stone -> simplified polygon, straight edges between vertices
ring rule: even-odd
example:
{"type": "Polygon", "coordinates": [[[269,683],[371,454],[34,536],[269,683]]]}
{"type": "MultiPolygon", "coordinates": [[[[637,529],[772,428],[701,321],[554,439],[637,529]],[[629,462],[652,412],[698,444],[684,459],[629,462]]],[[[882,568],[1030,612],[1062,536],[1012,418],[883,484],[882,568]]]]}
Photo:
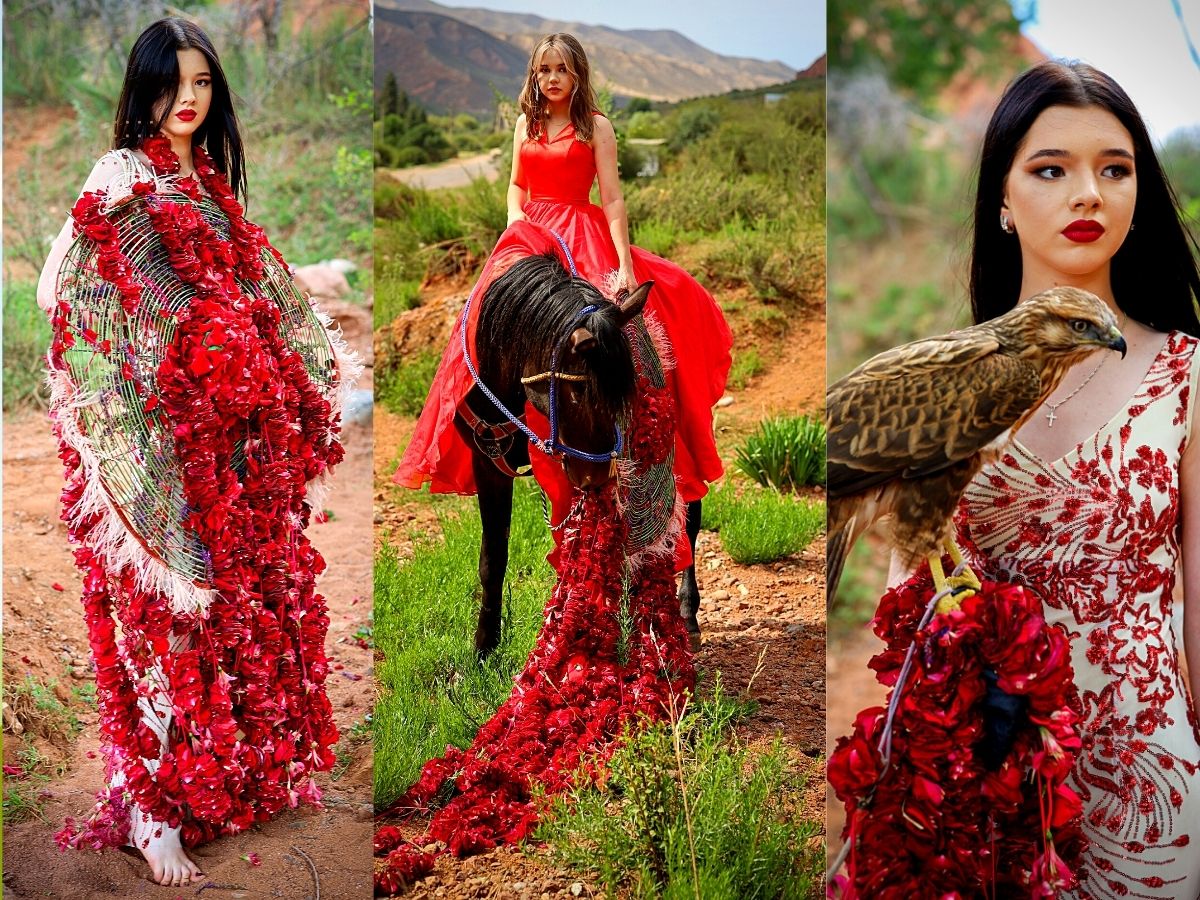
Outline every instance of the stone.
{"type": "Polygon", "coordinates": [[[307,292],[316,298],[323,298],[331,299],[343,297],[350,292],[350,284],[343,273],[326,264],[316,264],[301,267],[296,270],[294,280],[301,291],[307,292]]]}

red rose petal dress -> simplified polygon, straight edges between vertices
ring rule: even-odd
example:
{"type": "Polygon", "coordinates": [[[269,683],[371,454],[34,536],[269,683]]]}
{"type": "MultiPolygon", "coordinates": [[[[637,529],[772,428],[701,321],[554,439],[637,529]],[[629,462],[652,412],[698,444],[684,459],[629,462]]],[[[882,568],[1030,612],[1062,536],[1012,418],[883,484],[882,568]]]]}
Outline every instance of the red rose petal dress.
{"type": "Polygon", "coordinates": [[[1193,405],[1200,386],[1200,340],[1177,332],[1169,335],[1134,397],[1105,426],[1056,461],[1041,460],[1018,442],[996,464],[986,467],[967,489],[959,513],[959,532],[979,546],[987,576],[1023,584],[1042,595],[1046,622],[1061,625],[1071,636],[1072,661],[1082,709],[1082,747],[1072,779],[1084,806],[1084,830],[1090,844],[1079,872],[1081,898],[1194,898],[1200,895],[1200,866],[1196,842],[1200,840],[1200,731],[1180,666],[1183,646],[1182,596],[1173,597],[1181,547],[1180,463],[1195,416],[1193,405]]]}
{"type": "MultiPolygon", "coordinates": [[[[712,406],[722,395],[731,361],[731,333],[713,297],[681,267],[637,247],[631,248],[637,282],[655,281],[646,309],[662,325],[675,362],[666,375],[678,408],[674,473],[684,502],[704,497],[707,483],[720,477],[723,471],[712,431],[712,406]]],[[[529,199],[523,209],[529,221],[515,223],[503,233],[483,270],[476,292],[481,298],[485,286],[519,258],[536,253],[562,252],[551,231],[563,239],[580,275],[602,289],[620,264],[603,210],[589,201],[590,189],[597,176],[592,146],[576,140],[574,126],[568,124],[554,139],[525,140],[521,147],[521,166],[529,199]]],[[[453,426],[454,410],[473,384],[462,358],[459,329],[456,325],[411,440],[393,480],[414,489],[429,481],[434,492],[475,493],[470,451],[453,426]]],[[[557,462],[534,452],[534,474],[552,500],[554,521],[561,521],[567,511],[570,486],[557,462]]],[[[544,418],[528,406],[528,423],[540,436],[549,433],[544,418]]]]}

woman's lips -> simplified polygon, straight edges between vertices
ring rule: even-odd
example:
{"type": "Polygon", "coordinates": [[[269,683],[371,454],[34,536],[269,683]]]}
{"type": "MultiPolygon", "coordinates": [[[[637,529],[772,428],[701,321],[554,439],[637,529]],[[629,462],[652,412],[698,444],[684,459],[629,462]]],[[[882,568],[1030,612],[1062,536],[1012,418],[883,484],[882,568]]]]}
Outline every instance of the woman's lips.
{"type": "Polygon", "coordinates": [[[187,122],[193,121],[196,117],[196,112],[192,110],[182,110],[176,114],[176,117],[182,121],[187,122]]]}
{"type": "Polygon", "coordinates": [[[1079,243],[1087,243],[1095,241],[1104,234],[1105,229],[1100,223],[1093,220],[1077,220],[1069,224],[1061,233],[1070,240],[1079,243]]]}

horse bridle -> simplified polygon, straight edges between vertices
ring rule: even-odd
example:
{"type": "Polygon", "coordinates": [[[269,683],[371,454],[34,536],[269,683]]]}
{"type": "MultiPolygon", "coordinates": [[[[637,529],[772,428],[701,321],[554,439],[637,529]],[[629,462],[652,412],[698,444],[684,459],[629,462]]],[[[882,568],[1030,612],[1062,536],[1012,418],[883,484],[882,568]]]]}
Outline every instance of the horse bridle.
{"type": "MultiPolygon", "coordinates": [[[[478,282],[470,293],[462,314],[461,325],[461,339],[464,361],[475,384],[508,421],[524,433],[532,445],[550,457],[562,454],[587,462],[600,463],[615,461],[623,449],[623,435],[619,423],[615,423],[615,446],[609,453],[590,453],[558,442],[557,384],[560,380],[583,381],[592,376],[558,372],[557,367],[558,357],[563,346],[583,320],[600,308],[595,304],[590,304],[579,311],[565,333],[556,342],[552,352],[549,371],[521,379],[523,384],[549,379],[549,416],[550,434],[544,441],[524,422],[512,413],[482,381],[470,357],[467,341],[467,332],[471,306],[479,286],[478,282]]],[[[565,242],[557,233],[550,231],[562,249],[573,277],[579,278],[573,259],[565,242]]]]}

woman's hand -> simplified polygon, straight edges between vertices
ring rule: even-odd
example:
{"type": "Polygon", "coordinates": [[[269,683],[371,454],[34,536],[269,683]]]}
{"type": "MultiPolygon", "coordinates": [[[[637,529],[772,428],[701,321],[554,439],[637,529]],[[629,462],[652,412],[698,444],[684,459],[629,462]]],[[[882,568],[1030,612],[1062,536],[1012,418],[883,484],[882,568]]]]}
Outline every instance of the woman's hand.
{"type": "Polygon", "coordinates": [[[623,260],[619,268],[620,286],[631,292],[636,289],[638,283],[634,274],[631,260],[623,260]]]}
{"type": "Polygon", "coordinates": [[[527,217],[523,211],[515,210],[509,210],[507,225],[510,226],[519,221],[528,221],[527,217]]]}

